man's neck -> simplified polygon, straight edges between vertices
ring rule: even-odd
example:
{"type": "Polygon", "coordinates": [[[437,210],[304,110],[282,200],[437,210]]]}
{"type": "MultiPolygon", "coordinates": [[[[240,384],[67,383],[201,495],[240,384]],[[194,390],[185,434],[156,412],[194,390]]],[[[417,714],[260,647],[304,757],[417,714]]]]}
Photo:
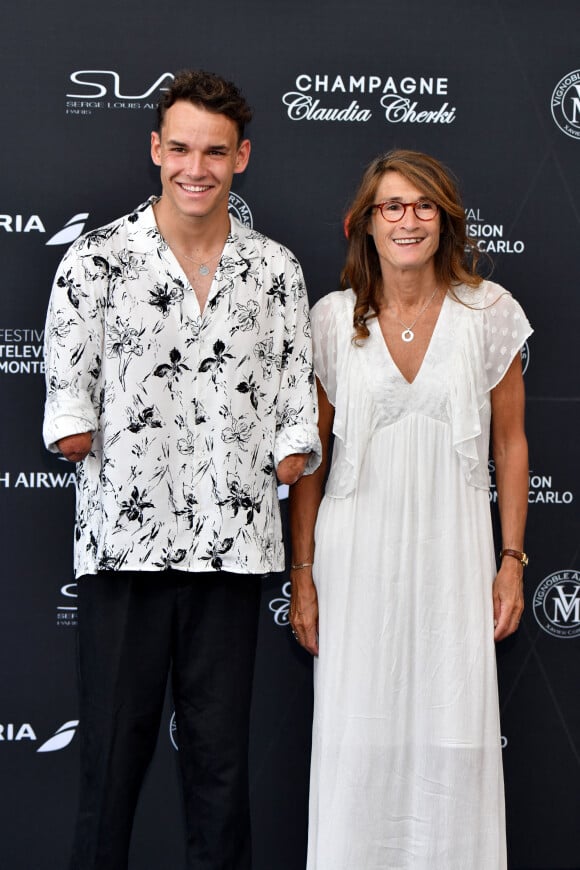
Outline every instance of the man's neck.
{"type": "Polygon", "coordinates": [[[224,244],[230,231],[230,217],[227,210],[214,214],[201,217],[187,217],[174,213],[167,208],[162,197],[153,207],[155,217],[158,229],[165,240],[175,253],[197,254],[202,259],[224,244]]]}

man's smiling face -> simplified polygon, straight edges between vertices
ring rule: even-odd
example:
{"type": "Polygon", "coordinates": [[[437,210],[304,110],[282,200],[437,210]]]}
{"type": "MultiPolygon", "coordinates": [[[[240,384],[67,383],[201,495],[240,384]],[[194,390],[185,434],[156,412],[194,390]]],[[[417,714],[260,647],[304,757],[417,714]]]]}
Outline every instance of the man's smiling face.
{"type": "Polygon", "coordinates": [[[170,210],[175,218],[204,218],[220,213],[227,214],[228,196],[234,174],[245,171],[249,158],[250,144],[248,140],[239,141],[237,124],[225,115],[210,112],[185,100],[179,100],[166,111],[161,131],[152,133],[151,154],[154,163],[159,166],[165,208],[170,210]]]}

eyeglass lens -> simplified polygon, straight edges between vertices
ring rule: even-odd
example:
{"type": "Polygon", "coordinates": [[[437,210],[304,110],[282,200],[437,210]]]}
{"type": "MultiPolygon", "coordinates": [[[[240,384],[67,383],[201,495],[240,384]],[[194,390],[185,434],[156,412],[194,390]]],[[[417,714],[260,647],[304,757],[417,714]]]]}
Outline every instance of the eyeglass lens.
{"type": "Polygon", "coordinates": [[[415,214],[420,220],[429,220],[436,216],[437,210],[436,204],[429,200],[421,200],[414,203],[404,203],[396,201],[390,201],[380,204],[379,208],[383,217],[387,220],[393,222],[400,220],[408,207],[412,206],[415,214]]]}

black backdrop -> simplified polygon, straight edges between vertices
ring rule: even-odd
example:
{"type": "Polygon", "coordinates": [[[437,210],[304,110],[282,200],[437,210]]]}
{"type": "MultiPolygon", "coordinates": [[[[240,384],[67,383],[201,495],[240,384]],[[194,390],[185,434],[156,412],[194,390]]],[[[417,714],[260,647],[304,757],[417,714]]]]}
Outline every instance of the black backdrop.
{"type": "MultiPolygon", "coordinates": [[[[396,146],[428,150],[452,167],[459,176],[472,233],[495,259],[494,276],[520,299],[536,331],[525,351],[531,469],[526,613],[517,636],[503,643],[498,651],[511,868],[580,868],[580,596],[578,427],[580,423],[579,389],[580,57],[578,0],[416,0],[411,5],[387,0],[224,1],[210,6],[183,0],[40,4],[22,0],[6,7],[0,41],[3,141],[0,237],[3,276],[0,303],[0,483],[2,575],[0,619],[0,865],[8,870],[51,870],[66,866],[76,799],[78,757],[75,670],[75,588],[71,573],[73,494],[69,466],[44,452],[40,436],[43,403],[42,330],[52,275],[67,245],[80,233],[122,215],[158,189],[157,171],[148,159],[154,104],[169,72],[192,65],[222,73],[240,84],[255,108],[252,160],[244,177],[236,177],[232,205],[248,222],[291,247],[303,263],[312,302],[336,286],[344,252],[342,223],[345,206],[366,163],[378,152],[396,146]]],[[[265,584],[252,727],[251,768],[256,870],[299,870],[304,866],[311,693],[311,663],[291,641],[287,624],[288,578],[276,575],[265,584]]],[[[182,826],[169,698],[162,732],[137,819],[132,867],[144,870],[183,866],[182,826]]]]}

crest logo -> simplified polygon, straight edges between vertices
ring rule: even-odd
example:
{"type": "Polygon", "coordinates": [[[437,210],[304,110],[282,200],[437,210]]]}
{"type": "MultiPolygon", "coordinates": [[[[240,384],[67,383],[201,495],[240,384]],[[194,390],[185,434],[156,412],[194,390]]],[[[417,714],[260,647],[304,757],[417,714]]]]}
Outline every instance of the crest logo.
{"type": "Polygon", "coordinates": [[[253,228],[253,217],[250,209],[242,197],[231,191],[229,192],[228,211],[243,224],[249,228],[253,228]]]}
{"type": "Polygon", "coordinates": [[[564,133],[572,138],[580,140],[580,69],[569,73],[560,80],[554,89],[551,100],[551,111],[555,122],[564,133]]]}
{"type": "Polygon", "coordinates": [[[179,751],[179,747],[177,739],[177,726],[175,716],[175,712],[173,712],[170,718],[169,729],[169,735],[171,743],[176,751],[179,751]]]}
{"type": "Polygon", "coordinates": [[[527,340],[522,347],[520,352],[522,361],[522,373],[525,374],[528,368],[530,360],[530,352],[527,340]]]}
{"type": "Polygon", "coordinates": [[[580,636],[580,572],[572,570],[566,570],[552,573],[540,583],[534,596],[533,603],[534,615],[541,628],[550,635],[559,638],[571,638],[580,636]]]}

